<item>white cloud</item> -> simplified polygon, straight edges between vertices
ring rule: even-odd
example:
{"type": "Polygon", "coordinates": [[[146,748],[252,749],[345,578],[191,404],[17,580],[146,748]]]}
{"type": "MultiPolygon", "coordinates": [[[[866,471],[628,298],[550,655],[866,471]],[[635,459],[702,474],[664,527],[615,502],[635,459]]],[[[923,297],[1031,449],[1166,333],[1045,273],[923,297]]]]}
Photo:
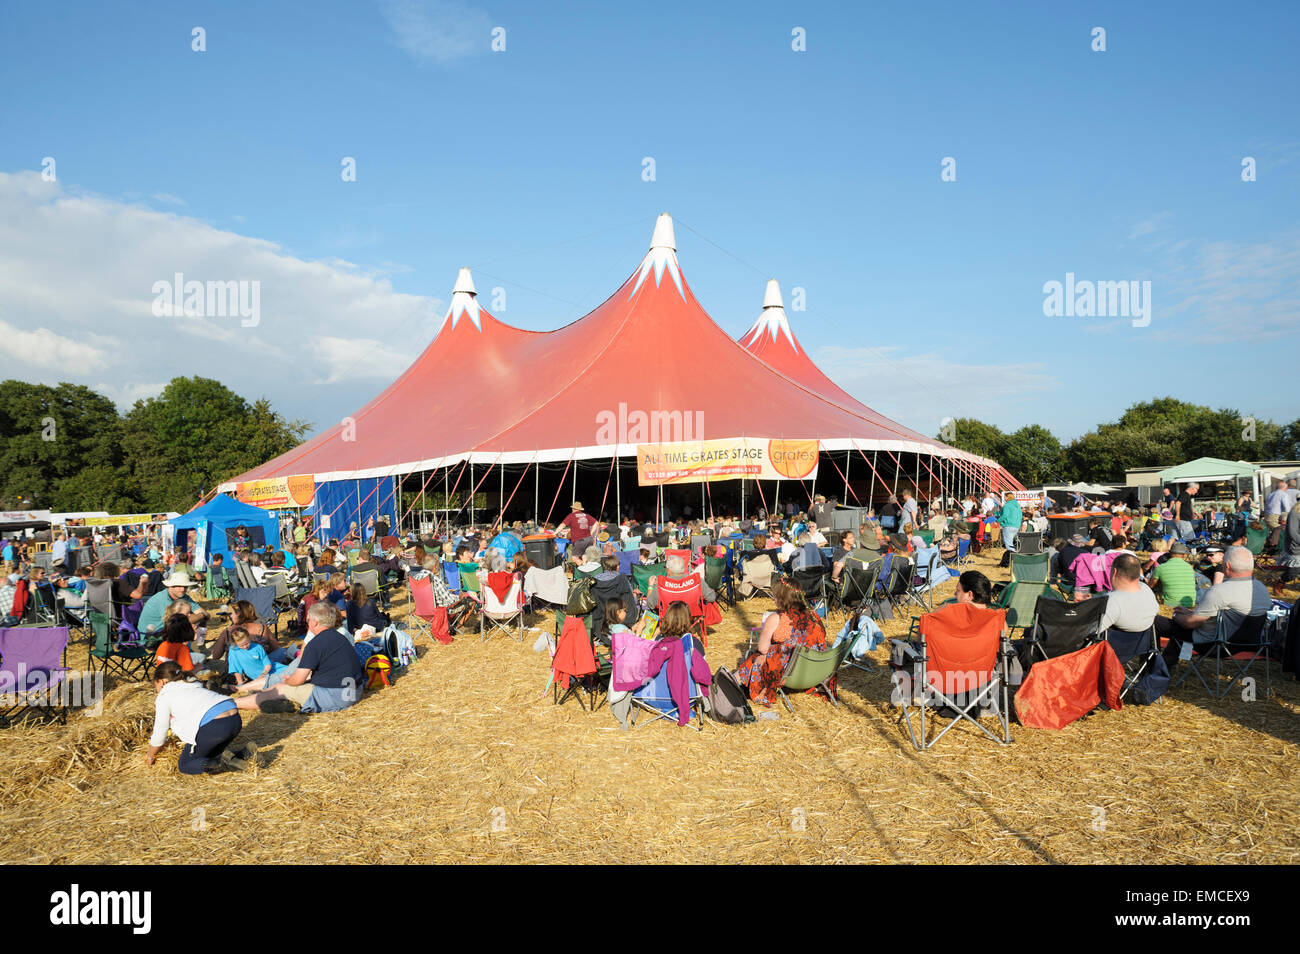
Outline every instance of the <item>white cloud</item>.
{"type": "Polygon", "coordinates": [[[24,377],[21,371],[24,367],[63,371],[67,369],[71,378],[81,372],[103,368],[107,357],[104,350],[87,342],[62,336],[42,326],[33,330],[25,330],[0,319],[0,355],[5,357],[4,365],[16,365],[18,370],[13,376],[24,377]]]}
{"type": "Polygon", "coordinates": [[[1002,364],[954,362],[935,353],[907,354],[896,347],[849,347],[832,345],[818,348],[812,359],[829,378],[869,407],[924,434],[936,434],[944,417],[973,417],[989,420],[1022,419],[1043,393],[1059,389],[1060,384],[1042,363],[1029,362],[1002,364]]]}
{"type": "MultiPolygon", "coordinates": [[[[0,376],[42,381],[57,367],[57,378],[94,387],[112,380],[106,392],[121,404],[158,388],[157,381],[183,375],[212,376],[249,400],[265,396],[292,417],[331,417],[335,410],[304,394],[302,384],[322,376],[312,365],[316,339],[352,340],[357,331],[374,341],[411,341],[415,350],[403,355],[389,348],[367,361],[365,346],[330,350],[325,368],[332,381],[351,376],[395,378],[436,331],[446,305],[433,298],[395,292],[386,273],[345,261],[306,261],[287,254],[272,242],[226,231],[188,216],[70,190],[29,173],[0,174],[0,320],[0,376]],[[153,315],[154,282],[172,282],[177,272],[187,281],[257,281],[260,285],[260,322],[247,328],[236,317],[162,318],[153,315]]],[[[454,268],[445,277],[448,288],[454,278],[454,268]]]]}
{"type": "Polygon", "coordinates": [[[166,386],[165,382],[149,383],[139,383],[121,386],[100,381],[91,388],[112,400],[119,409],[125,411],[130,409],[137,400],[158,396],[166,386]]]}
{"type": "Polygon", "coordinates": [[[448,0],[380,0],[379,6],[393,33],[393,39],[397,46],[421,63],[446,64],[482,52],[488,52],[491,40],[491,22],[484,11],[448,0]]]}
{"type": "Polygon", "coordinates": [[[392,381],[410,362],[413,355],[393,348],[381,341],[366,338],[319,336],[313,336],[311,340],[311,350],[319,368],[325,372],[319,383],[332,384],[347,380],[372,378],[392,381]]]}

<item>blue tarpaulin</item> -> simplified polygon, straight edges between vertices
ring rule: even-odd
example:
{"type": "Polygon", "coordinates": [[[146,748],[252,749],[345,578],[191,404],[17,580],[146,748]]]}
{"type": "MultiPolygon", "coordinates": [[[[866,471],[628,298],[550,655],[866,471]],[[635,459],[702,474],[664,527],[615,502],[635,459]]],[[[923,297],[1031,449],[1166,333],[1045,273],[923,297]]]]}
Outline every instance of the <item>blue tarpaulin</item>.
{"type": "Polygon", "coordinates": [[[390,530],[397,527],[395,490],[398,479],[391,477],[351,479],[317,483],[314,504],[317,534],[323,541],[332,538],[341,539],[346,535],[351,524],[355,523],[360,532],[371,517],[388,516],[390,530]],[[321,529],[321,517],[330,516],[329,529],[321,529]]]}

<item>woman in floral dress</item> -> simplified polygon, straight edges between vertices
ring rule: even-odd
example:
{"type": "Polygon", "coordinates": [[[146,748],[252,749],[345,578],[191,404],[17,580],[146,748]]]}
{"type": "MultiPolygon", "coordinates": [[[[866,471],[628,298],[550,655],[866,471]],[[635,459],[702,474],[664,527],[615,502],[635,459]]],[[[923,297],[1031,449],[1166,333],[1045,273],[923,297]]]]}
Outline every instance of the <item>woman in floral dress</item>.
{"type": "Polygon", "coordinates": [[[735,675],[740,684],[747,687],[750,699],[766,706],[772,706],[782,684],[787,663],[795,648],[802,646],[823,650],[827,648],[826,632],[821,620],[808,605],[803,593],[795,586],[783,580],[771,587],[777,610],[765,619],[756,647],[740,664],[735,675]]]}

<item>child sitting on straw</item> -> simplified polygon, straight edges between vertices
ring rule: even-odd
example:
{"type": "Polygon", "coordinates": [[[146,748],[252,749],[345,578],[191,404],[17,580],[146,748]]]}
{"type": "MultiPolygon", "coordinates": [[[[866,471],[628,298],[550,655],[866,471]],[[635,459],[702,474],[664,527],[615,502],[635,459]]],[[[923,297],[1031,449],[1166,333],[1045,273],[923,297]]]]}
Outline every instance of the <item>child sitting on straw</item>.
{"type": "Polygon", "coordinates": [[[228,671],[234,678],[237,685],[242,685],[248,681],[260,681],[274,672],[278,672],[286,667],[272,662],[263,647],[252,640],[246,626],[237,626],[232,628],[230,635],[233,644],[228,651],[227,660],[228,671]]]}

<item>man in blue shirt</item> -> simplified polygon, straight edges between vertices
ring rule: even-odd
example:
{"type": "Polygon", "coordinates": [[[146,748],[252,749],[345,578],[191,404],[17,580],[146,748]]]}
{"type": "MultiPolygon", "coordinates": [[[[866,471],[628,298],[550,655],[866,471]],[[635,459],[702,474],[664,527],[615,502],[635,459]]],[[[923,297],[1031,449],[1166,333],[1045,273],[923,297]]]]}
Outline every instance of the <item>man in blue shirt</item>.
{"type": "Polygon", "coordinates": [[[347,708],[359,701],[364,687],[365,672],[352,642],[336,629],[342,619],[331,603],[320,600],[307,610],[308,641],[296,662],[260,681],[249,683],[249,689],[261,690],[236,700],[237,708],[249,710],[258,709],[264,704],[288,700],[299,705],[303,713],[336,711],[347,708]]]}
{"type": "MultiPolygon", "coordinates": [[[[186,598],[186,591],[195,584],[185,572],[174,572],[162,581],[164,588],[145,601],[138,622],[137,627],[141,633],[147,635],[161,631],[166,610],[172,603],[186,598]]],[[[200,608],[188,615],[192,624],[196,627],[207,619],[208,613],[200,608]]]]}

